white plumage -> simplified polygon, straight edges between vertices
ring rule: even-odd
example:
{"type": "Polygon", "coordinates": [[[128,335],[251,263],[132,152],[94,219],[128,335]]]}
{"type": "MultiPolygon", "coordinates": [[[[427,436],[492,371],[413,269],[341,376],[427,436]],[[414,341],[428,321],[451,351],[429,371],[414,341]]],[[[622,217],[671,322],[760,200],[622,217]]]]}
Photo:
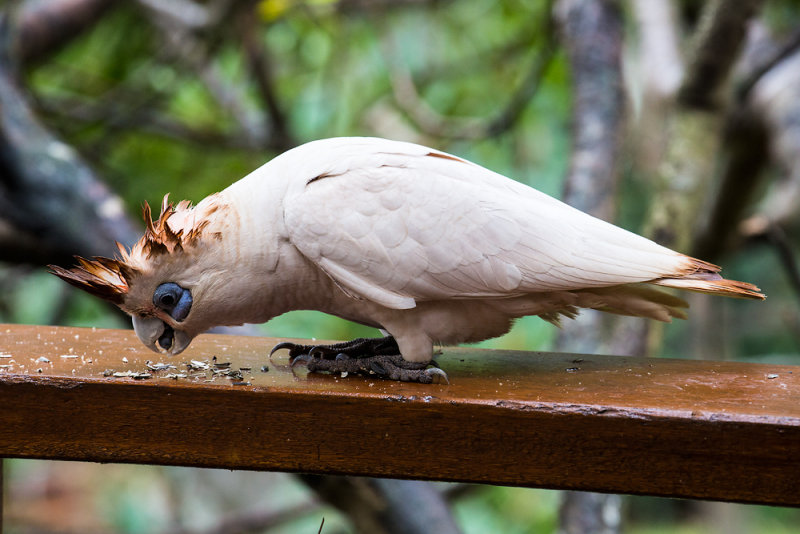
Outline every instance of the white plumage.
{"type": "Polygon", "coordinates": [[[98,259],[71,270],[54,268],[55,273],[72,283],[115,302],[131,314],[151,349],[176,353],[184,349],[193,336],[215,325],[263,321],[293,309],[316,309],[382,328],[394,336],[405,361],[429,362],[433,345],[473,341],[504,334],[517,316],[538,315],[556,323],[560,315],[573,316],[581,306],[663,320],[684,316],[682,300],[655,289],[652,284],[751,298],[764,298],[753,285],[721,279],[717,267],[670,250],[651,241],[580,212],[536,190],[460,158],[419,145],[371,138],[337,138],[312,142],[286,152],[233,185],[192,208],[183,202],[175,209],[165,203],[162,214],[136,246],[117,260],[98,259]],[[154,300],[154,292],[166,282],[190,292],[191,310],[181,322],[154,300]],[[175,330],[167,348],[158,342],[168,329],[175,330]],[[116,275],[124,283],[110,283],[106,270],[116,275]]]}

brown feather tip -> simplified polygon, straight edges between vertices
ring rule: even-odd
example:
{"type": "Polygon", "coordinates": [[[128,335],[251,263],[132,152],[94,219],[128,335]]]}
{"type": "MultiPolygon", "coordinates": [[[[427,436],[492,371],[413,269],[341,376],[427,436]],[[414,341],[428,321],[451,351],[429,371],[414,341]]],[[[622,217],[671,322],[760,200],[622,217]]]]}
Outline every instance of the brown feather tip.
{"type": "Polygon", "coordinates": [[[163,197],[160,215],[153,221],[151,208],[147,202],[143,203],[142,212],[146,227],[145,233],[135,247],[139,249],[144,256],[149,259],[155,256],[181,251],[185,248],[196,244],[208,222],[208,219],[196,224],[185,233],[183,229],[175,231],[168,223],[169,218],[174,214],[192,209],[192,204],[186,200],[179,202],[175,207],[169,200],[169,193],[163,197]]]}
{"type": "Polygon", "coordinates": [[[669,278],[653,281],[654,284],[685,290],[729,297],[761,300],[765,300],[766,296],[762,294],[757,286],[749,283],[726,279],[712,280],[685,278],[677,279],[669,278]]]}
{"type": "Polygon", "coordinates": [[[705,261],[686,256],[687,265],[686,269],[678,273],[673,277],[667,277],[651,282],[662,286],[729,297],[763,300],[767,298],[756,285],[745,282],[725,279],[719,273],[720,267],[705,261]]]}
{"type": "Polygon", "coordinates": [[[133,268],[119,260],[100,257],[96,257],[91,260],[76,256],[78,264],[70,269],[65,269],[56,265],[48,265],[50,272],[70,284],[98,297],[118,305],[122,304],[128,291],[131,278],[138,273],[133,268]]]}

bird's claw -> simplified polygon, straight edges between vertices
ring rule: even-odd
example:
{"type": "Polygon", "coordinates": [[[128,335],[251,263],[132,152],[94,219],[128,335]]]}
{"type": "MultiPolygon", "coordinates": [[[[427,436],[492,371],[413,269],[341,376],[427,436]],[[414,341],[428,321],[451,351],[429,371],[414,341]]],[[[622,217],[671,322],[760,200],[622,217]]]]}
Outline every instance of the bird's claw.
{"type": "Polygon", "coordinates": [[[442,370],[436,363],[432,361],[431,364],[435,366],[424,370],[424,373],[431,378],[431,383],[440,384],[444,384],[449,385],[449,378],[445,371],[442,370]]]}
{"type": "Polygon", "coordinates": [[[449,384],[447,374],[439,368],[436,362],[424,363],[409,362],[403,359],[393,338],[380,338],[376,339],[359,339],[349,342],[332,345],[301,345],[290,342],[279,343],[271,350],[270,355],[281,349],[289,349],[291,368],[304,363],[310,372],[328,372],[345,377],[350,373],[387,379],[408,382],[449,384]]]}
{"type": "Polygon", "coordinates": [[[290,363],[290,367],[293,368],[297,365],[304,362],[307,366],[314,358],[311,354],[301,354],[291,359],[290,363]]]}
{"type": "Polygon", "coordinates": [[[270,357],[276,352],[279,350],[286,348],[290,350],[295,346],[296,346],[296,344],[289,342],[281,342],[277,344],[270,350],[269,357],[270,357]]]}
{"type": "Polygon", "coordinates": [[[318,345],[312,347],[307,353],[313,357],[317,357],[325,359],[330,359],[331,357],[338,356],[338,351],[332,348],[322,345],[318,345]]]}
{"type": "Polygon", "coordinates": [[[288,349],[290,358],[293,359],[300,355],[308,353],[309,349],[314,348],[308,346],[302,345],[292,342],[287,341],[276,344],[271,350],[268,356],[271,359],[274,353],[280,350],[284,349],[288,349]]]}

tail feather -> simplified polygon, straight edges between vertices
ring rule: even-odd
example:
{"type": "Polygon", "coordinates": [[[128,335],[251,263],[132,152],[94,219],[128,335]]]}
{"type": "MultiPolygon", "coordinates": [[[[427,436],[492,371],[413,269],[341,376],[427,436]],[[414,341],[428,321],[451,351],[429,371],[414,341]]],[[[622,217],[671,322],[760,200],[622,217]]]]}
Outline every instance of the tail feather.
{"type": "Polygon", "coordinates": [[[749,283],[725,279],[719,274],[720,267],[710,263],[684,255],[685,267],[673,276],[667,276],[651,281],[652,284],[668,287],[729,297],[764,300],[765,296],[757,286],[749,283]]]}
{"type": "Polygon", "coordinates": [[[579,299],[577,306],[585,308],[591,308],[614,314],[649,318],[664,322],[671,322],[672,318],[687,319],[686,307],[688,308],[687,302],[681,298],[643,284],[631,284],[604,288],[594,288],[575,292],[579,299]]]}
{"type": "Polygon", "coordinates": [[[760,289],[756,286],[749,283],[721,278],[717,280],[710,280],[699,278],[664,278],[652,281],[651,283],[662,286],[729,297],[764,300],[766,298],[764,294],[760,293],[760,289]]]}

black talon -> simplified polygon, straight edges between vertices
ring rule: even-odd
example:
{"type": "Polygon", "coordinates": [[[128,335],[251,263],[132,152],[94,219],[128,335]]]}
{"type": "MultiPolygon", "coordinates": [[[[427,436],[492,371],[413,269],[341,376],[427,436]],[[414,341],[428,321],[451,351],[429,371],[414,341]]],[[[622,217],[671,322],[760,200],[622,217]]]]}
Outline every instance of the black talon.
{"type": "Polygon", "coordinates": [[[314,359],[312,355],[306,354],[302,354],[293,358],[290,363],[290,367],[293,368],[299,363],[304,363],[307,365],[314,359]]]}
{"type": "Polygon", "coordinates": [[[275,345],[270,351],[269,356],[270,357],[279,350],[284,349],[288,349],[291,357],[293,351],[297,349],[302,349],[302,346],[292,342],[282,342],[275,345]]]}
{"type": "Polygon", "coordinates": [[[296,344],[289,342],[283,342],[276,344],[271,350],[268,356],[272,356],[276,351],[286,348],[288,348],[290,351],[296,344]]]}
{"type": "Polygon", "coordinates": [[[310,350],[308,350],[307,354],[313,357],[318,357],[326,359],[330,359],[330,357],[335,355],[339,352],[331,347],[322,345],[312,347],[310,350]]]}

